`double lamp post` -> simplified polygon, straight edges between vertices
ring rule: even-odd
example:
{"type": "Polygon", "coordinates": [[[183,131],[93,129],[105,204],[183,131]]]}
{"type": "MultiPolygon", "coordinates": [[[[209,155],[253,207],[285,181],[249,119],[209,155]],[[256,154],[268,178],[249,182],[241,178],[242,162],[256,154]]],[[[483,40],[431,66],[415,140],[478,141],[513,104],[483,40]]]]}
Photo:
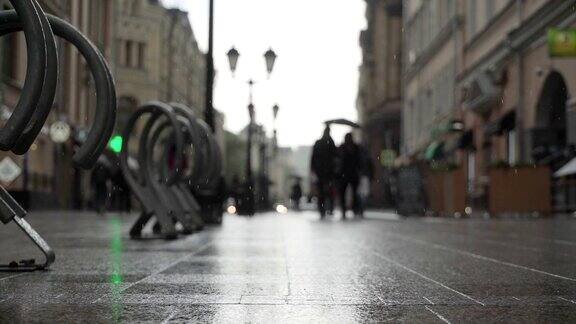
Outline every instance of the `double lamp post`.
{"type": "MultiPolygon", "coordinates": [[[[249,98],[248,111],[250,119],[247,131],[246,173],[246,187],[245,189],[246,195],[243,200],[243,208],[241,208],[244,214],[253,215],[256,209],[255,196],[255,184],[252,169],[252,151],[255,127],[256,123],[255,118],[255,106],[253,100],[253,88],[255,83],[251,78],[248,82],[249,90],[249,98]]],[[[268,204],[268,182],[267,171],[266,142],[262,141],[260,149],[260,158],[261,156],[259,183],[259,193],[258,197],[260,205],[264,207],[268,204]]],[[[269,49],[264,55],[268,74],[270,75],[273,71],[277,56],[273,50],[269,49]]],[[[231,71],[234,74],[236,70],[240,54],[234,47],[227,54],[231,71]]],[[[274,119],[276,119],[280,107],[276,105],[273,107],[274,119]]],[[[274,131],[274,140],[276,140],[276,131],[274,131]]]]}
{"type": "MultiPolygon", "coordinates": [[[[205,116],[206,121],[213,131],[215,131],[215,113],[213,103],[213,93],[215,72],[214,61],[214,0],[209,0],[209,29],[207,61],[206,76],[206,91],[205,95],[206,99],[205,116]]],[[[248,83],[250,90],[250,101],[248,108],[250,119],[250,123],[248,129],[248,136],[246,169],[247,191],[247,214],[253,215],[255,213],[254,184],[252,173],[252,160],[251,155],[253,135],[255,120],[255,107],[253,103],[253,87],[254,83],[251,79],[248,83]]],[[[277,56],[271,48],[264,55],[269,76],[272,73],[277,56]]],[[[240,54],[234,47],[228,53],[229,63],[233,74],[235,72],[240,54]]],[[[275,121],[279,108],[277,104],[273,108],[275,121]]],[[[268,184],[267,179],[264,188],[266,193],[268,184]]],[[[276,130],[274,130],[274,140],[276,144],[276,130]]],[[[266,171],[262,168],[264,175],[266,171]]]]}

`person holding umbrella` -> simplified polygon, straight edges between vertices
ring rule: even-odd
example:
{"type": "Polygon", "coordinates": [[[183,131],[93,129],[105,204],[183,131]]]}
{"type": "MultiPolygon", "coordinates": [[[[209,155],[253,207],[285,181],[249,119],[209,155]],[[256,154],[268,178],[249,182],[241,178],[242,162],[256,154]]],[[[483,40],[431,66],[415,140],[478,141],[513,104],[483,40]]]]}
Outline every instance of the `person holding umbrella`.
{"type": "Polygon", "coordinates": [[[361,173],[363,166],[362,151],[360,146],[354,142],[353,135],[352,133],[347,133],[344,142],[339,148],[339,152],[341,164],[338,174],[339,184],[339,194],[342,210],[342,218],[345,219],[347,210],[347,201],[346,197],[347,189],[350,188],[352,192],[352,199],[353,203],[352,208],[355,214],[356,215],[360,215],[362,210],[358,191],[361,173]]]}
{"type": "Polygon", "coordinates": [[[331,210],[333,204],[333,200],[330,192],[330,188],[335,179],[335,174],[338,155],[338,150],[331,136],[329,124],[327,124],[322,137],[314,144],[312,153],[311,164],[311,177],[315,182],[317,192],[318,206],[318,210],[322,219],[325,218],[328,202],[331,210]]]}

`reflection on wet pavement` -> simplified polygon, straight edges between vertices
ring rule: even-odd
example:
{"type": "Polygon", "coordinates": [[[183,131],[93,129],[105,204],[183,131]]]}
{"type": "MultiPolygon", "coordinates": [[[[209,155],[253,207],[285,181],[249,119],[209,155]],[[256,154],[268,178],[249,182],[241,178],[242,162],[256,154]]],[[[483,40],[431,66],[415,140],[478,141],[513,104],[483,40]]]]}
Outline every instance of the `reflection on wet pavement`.
{"type": "MultiPolygon", "coordinates": [[[[516,220],[442,220],[434,221],[393,219],[341,221],[337,219],[320,222],[312,212],[284,215],[268,214],[249,219],[229,216],[222,225],[174,242],[154,241],[135,242],[127,239],[128,227],[134,217],[125,215],[98,216],[86,213],[52,213],[32,214],[30,220],[45,236],[57,252],[57,261],[50,272],[20,274],[0,273],[0,322],[142,322],[186,322],[355,322],[378,321],[433,322],[492,321],[513,322],[568,322],[576,320],[576,242],[573,238],[576,222],[566,219],[520,221],[516,220]]],[[[4,225],[0,230],[0,261],[33,257],[34,250],[18,232],[4,225]]]]}

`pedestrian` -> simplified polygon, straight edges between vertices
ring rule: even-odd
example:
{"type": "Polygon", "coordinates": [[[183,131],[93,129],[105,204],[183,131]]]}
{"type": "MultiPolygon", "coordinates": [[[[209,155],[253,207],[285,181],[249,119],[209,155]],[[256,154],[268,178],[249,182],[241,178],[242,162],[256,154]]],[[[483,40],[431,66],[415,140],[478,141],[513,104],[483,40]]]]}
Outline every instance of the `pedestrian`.
{"type": "Polygon", "coordinates": [[[303,195],[302,188],[300,183],[300,179],[296,179],[296,180],[291,190],[291,197],[290,197],[292,202],[293,208],[298,211],[300,210],[300,201],[303,195]]]}
{"type": "Polygon", "coordinates": [[[119,168],[113,174],[111,177],[112,187],[112,201],[111,205],[113,210],[117,211],[126,212],[130,212],[131,208],[131,195],[130,189],[127,183],[123,174],[119,168]]]}
{"type": "Polygon", "coordinates": [[[358,216],[363,217],[364,213],[364,209],[368,200],[370,193],[371,182],[373,179],[373,165],[371,160],[369,151],[363,146],[359,144],[361,161],[360,173],[360,177],[358,193],[360,198],[357,213],[358,216]]]}
{"type": "Polygon", "coordinates": [[[350,188],[352,193],[352,208],[356,216],[359,215],[362,209],[358,192],[359,183],[362,169],[362,154],[361,147],[357,144],[354,141],[352,133],[347,133],[344,142],[339,148],[340,162],[340,168],[338,173],[339,187],[339,195],[342,211],[342,216],[344,220],[346,217],[346,213],[348,209],[346,195],[348,188],[350,188]]]}
{"type": "Polygon", "coordinates": [[[94,198],[93,202],[95,210],[100,214],[104,213],[107,210],[109,197],[108,182],[110,178],[110,174],[108,166],[104,157],[100,157],[97,161],[91,175],[91,183],[93,191],[93,196],[94,198]]]}
{"type": "Polygon", "coordinates": [[[331,136],[329,126],[326,126],[322,138],[315,142],[312,153],[311,164],[311,176],[315,181],[315,185],[317,193],[317,200],[318,210],[322,219],[325,218],[327,202],[329,206],[333,206],[332,196],[330,192],[330,188],[335,179],[335,169],[338,156],[338,150],[331,136]]]}

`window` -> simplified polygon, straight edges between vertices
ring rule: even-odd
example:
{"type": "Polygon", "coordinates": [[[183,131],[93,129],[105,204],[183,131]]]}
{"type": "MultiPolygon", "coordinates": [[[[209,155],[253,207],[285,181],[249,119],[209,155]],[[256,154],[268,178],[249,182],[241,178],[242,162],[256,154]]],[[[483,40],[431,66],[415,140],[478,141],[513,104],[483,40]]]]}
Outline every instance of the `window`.
{"type": "Polygon", "coordinates": [[[132,41],[126,41],[125,46],[125,66],[128,67],[132,67],[133,46],[133,45],[132,41]]]}
{"type": "Polygon", "coordinates": [[[138,43],[138,68],[143,69],[145,68],[145,61],[146,57],[145,56],[146,44],[144,43],[138,43]]]}
{"type": "Polygon", "coordinates": [[[467,185],[468,193],[473,193],[474,191],[475,182],[476,176],[476,156],[475,152],[470,152],[468,153],[467,162],[467,185]]]}
{"type": "Polygon", "coordinates": [[[475,35],[477,26],[476,25],[476,19],[477,9],[476,11],[477,4],[476,0],[468,0],[466,3],[467,7],[466,28],[467,26],[468,39],[472,38],[475,35]]]}
{"type": "Polygon", "coordinates": [[[512,165],[516,164],[517,160],[517,154],[516,135],[516,131],[514,130],[510,130],[506,135],[507,157],[508,161],[507,162],[511,165],[512,165]]]}
{"type": "Polygon", "coordinates": [[[486,8],[486,22],[488,23],[493,17],[495,13],[495,5],[494,0],[486,0],[485,4],[486,8]]]}

